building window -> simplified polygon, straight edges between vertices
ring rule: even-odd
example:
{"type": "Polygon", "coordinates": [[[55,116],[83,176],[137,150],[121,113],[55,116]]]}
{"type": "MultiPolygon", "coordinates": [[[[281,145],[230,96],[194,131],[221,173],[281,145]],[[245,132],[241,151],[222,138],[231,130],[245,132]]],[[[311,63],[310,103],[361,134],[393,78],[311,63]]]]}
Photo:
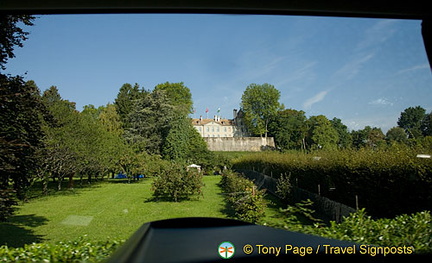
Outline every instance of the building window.
{"type": "Polygon", "coordinates": [[[209,127],[207,127],[206,131],[209,132],[209,127]]]}

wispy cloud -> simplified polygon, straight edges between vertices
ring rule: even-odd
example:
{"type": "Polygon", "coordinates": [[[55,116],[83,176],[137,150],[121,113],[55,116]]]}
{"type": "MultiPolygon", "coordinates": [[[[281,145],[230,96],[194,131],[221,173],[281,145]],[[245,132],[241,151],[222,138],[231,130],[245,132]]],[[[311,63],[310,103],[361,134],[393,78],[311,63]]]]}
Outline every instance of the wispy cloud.
{"type": "Polygon", "coordinates": [[[424,63],[426,64],[422,64],[414,66],[400,70],[395,74],[402,74],[408,72],[424,69],[429,69],[430,67],[428,63],[424,63]]]}
{"type": "Polygon", "coordinates": [[[328,93],[330,91],[323,91],[321,92],[320,92],[314,96],[306,100],[303,104],[303,108],[307,110],[309,110],[314,104],[319,102],[323,100],[328,93]]]}
{"type": "Polygon", "coordinates": [[[380,44],[388,40],[396,31],[395,27],[394,27],[398,20],[387,19],[378,21],[374,24],[365,30],[363,40],[358,43],[357,48],[358,51],[368,48],[370,48],[380,44]]]}
{"type": "Polygon", "coordinates": [[[334,73],[333,78],[338,80],[341,81],[347,81],[355,77],[360,71],[363,65],[373,58],[375,54],[372,51],[371,53],[363,54],[359,54],[355,56],[345,64],[337,71],[334,73]]]}
{"type": "Polygon", "coordinates": [[[392,102],[385,98],[379,98],[375,100],[369,102],[368,104],[372,105],[383,106],[393,106],[393,102],[392,102]]]}

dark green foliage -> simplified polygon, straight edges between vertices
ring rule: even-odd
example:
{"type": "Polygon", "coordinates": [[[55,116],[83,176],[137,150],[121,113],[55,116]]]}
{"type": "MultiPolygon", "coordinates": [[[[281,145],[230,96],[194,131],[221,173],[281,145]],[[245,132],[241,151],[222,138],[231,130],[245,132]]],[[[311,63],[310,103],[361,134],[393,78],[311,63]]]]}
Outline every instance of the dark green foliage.
{"type": "Polygon", "coordinates": [[[426,114],[426,110],[419,106],[415,106],[417,107],[410,107],[404,110],[401,114],[399,118],[397,123],[399,127],[404,128],[407,133],[410,139],[411,138],[417,138],[422,135],[421,128],[423,119],[425,118],[426,114]]]}
{"type": "Polygon", "coordinates": [[[116,99],[115,100],[114,104],[116,108],[122,124],[125,129],[130,127],[129,115],[135,108],[135,104],[137,100],[141,99],[146,96],[148,92],[140,88],[138,84],[135,84],[132,88],[132,85],[126,82],[120,89],[116,99]]]}
{"type": "Polygon", "coordinates": [[[405,214],[397,216],[392,219],[385,218],[373,220],[371,216],[367,215],[363,208],[357,212],[350,215],[344,218],[342,223],[338,224],[332,221],[330,227],[319,228],[314,230],[316,234],[330,238],[342,240],[347,240],[365,244],[370,244],[382,246],[414,247],[414,253],[432,253],[432,218],[429,211],[424,211],[409,215],[405,214]]]}
{"type": "Polygon", "coordinates": [[[163,144],[162,150],[162,154],[164,158],[170,160],[185,161],[191,163],[202,163],[205,159],[210,158],[211,153],[209,151],[205,142],[193,126],[188,118],[177,118],[171,122],[171,126],[168,134],[163,144]]]}
{"type": "Polygon", "coordinates": [[[35,154],[42,145],[43,132],[41,127],[43,118],[42,113],[43,111],[38,88],[32,83],[24,83],[22,76],[11,77],[0,74],[0,118],[2,122],[0,129],[0,189],[8,189],[11,182],[19,198],[24,198],[26,189],[30,184],[32,174],[37,166],[37,159],[35,154]]]}
{"type": "Polygon", "coordinates": [[[337,131],[334,128],[331,122],[323,115],[317,116],[311,116],[308,121],[309,131],[308,129],[307,143],[311,149],[333,149],[337,148],[337,144],[339,140],[339,136],[337,131]]]}
{"type": "Polygon", "coordinates": [[[314,217],[315,210],[312,209],[313,202],[309,199],[307,199],[293,205],[287,205],[289,206],[285,209],[280,209],[281,212],[285,214],[286,218],[285,219],[286,223],[292,226],[295,225],[306,225],[315,224],[315,227],[323,221],[314,217]]]}
{"type": "Polygon", "coordinates": [[[192,95],[189,88],[185,86],[183,82],[177,83],[164,82],[166,83],[159,84],[155,87],[154,91],[164,91],[164,92],[171,102],[171,103],[175,108],[176,111],[179,116],[186,116],[192,112],[192,106],[193,104],[192,99],[192,95]]]}
{"type": "Polygon", "coordinates": [[[269,134],[275,138],[275,142],[277,146],[282,150],[295,149],[304,149],[305,147],[304,143],[307,132],[307,119],[304,111],[299,111],[291,109],[285,109],[287,110],[278,111],[277,115],[270,121],[269,126],[269,134]]]}
{"type": "Polygon", "coordinates": [[[331,120],[330,121],[331,124],[338,134],[338,143],[337,141],[338,148],[342,148],[347,149],[345,148],[350,148],[352,144],[352,137],[349,131],[348,132],[348,127],[342,123],[342,120],[335,117],[331,120]]]}
{"type": "Polygon", "coordinates": [[[171,103],[164,91],[154,91],[136,101],[133,109],[128,116],[128,122],[131,126],[125,130],[124,138],[139,152],[145,151],[151,154],[160,154],[162,150],[162,146],[165,139],[169,132],[171,123],[175,118],[175,108],[171,103]]]}
{"type": "Polygon", "coordinates": [[[186,199],[188,199],[193,196],[197,196],[202,195],[201,189],[203,185],[202,178],[202,174],[198,173],[196,169],[191,169],[190,171],[186,171],[185,167],[180,164],[173,163],[168,165],[162,170],[161,170],[159,175],[155,177],[152,184],[153,196],[156,198],[160,198],[169,200],[177,202],[186,199]]]}
{"type": "Polygon", "coordinates": [[[245,114],[245,122],[247,126],[249,131],[256,135],[264,135],[267,137],[268,130],[268,126],[271,120],[277,113],[277,111],[283,109],[283,105],[279,104],[280,92],[274,86],[267,83],[261,85],[257,84],[251,84],[247,87],[242,96],[241,106],[243,111],[245,114]]]}
{"type": "Polygon", "coordinates": [[[18,26],[21,23],[27,26],[32,26],[33,24],[34,17],[30,15],[9,15],[1,14],[0,17],[0,68],[4,70],[8,59],[15,57],[14,52],[14,46],[23,47],[23,41],[27,40],[28,33],[18,26]]]}
{"type": "Polygon", "coordinates": [[[279,177],[277,183],[276,187],[277,187],[276,193],[277,193],[279,197],[280,197],[286,202],[290,200],[292,188],[291,178],[291,174],[279,177]]]}
{"type": "Polygon", "coordinates": [[[264,198],[264,190],[257,189],[253,182],[237,174],[225,171],[222,177],[220,185],[223,189],[226,194],[226,199],[230,206],[234,209],[235,213],[234,217],[241,220],[253,223],[258,223],[264,218],[265,214],[266,202],[264,198]]]}
{"type": "Polygon", "coordinates": [[[387,133],[386,134],[386,140],[390,142],[395,142],[406,143],[408,138],[407,139],[407,135],[404,129],[400,127],[394,127],[390,129],[389,129],[387,133]]]}
{"type": "MultiPolygon", "coordinates": [[[[415,156],[423,152],[422,148],[411,149],[406,146],[397,144],[386,150],[375,151],[370,149],[334,151],[328,152],[320,151],[309,154],[293,153],[294,154],[265,153],[258,155],[252,155],[244,156],[236,160],[233,168],[238,169],[254,169],[260,171],[266,170],[268,175],[271,170],[274,175],[290,173],[292,182],[299,187],[316,193],[319,184],[322,195],[352,207],[356,207],[355,199],[357,194],[360,207],[365,207],[373,216],[392,216],[404,213],[410,213],[429,209],[432,201],[432,162],[428,159],[420,159],[415,156]]],[[[426,141],[421,143],[426,145],[426,141]]]]}
{"type": "Polygon", "coordinates": [[[73,241],[59,242],[54,244],[48,243],[34,243],[18,248],[12,248],[5,246],[0,246],[0,261],[5,262],[100,262],[108,258],[124,241],[112,240],[95,242],[89,240],[86,236],[73,241]]]}

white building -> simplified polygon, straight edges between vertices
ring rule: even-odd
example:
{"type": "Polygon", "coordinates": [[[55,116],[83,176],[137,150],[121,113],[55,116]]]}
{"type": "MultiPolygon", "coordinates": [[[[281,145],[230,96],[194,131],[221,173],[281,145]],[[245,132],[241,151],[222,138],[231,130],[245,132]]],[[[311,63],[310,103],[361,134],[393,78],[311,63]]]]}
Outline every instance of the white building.
{"type": "Polygon", "coordinates": [[[233,110],[234,118],[232,119],[223,119],[219,116],[215,115],[213,119],[203,119],[202,117],[198,119],[192,119],[192,123],[202,137],[246,137],[250,136],[243,121],[244,113],[240,110],[241,111],[233,110]]]}

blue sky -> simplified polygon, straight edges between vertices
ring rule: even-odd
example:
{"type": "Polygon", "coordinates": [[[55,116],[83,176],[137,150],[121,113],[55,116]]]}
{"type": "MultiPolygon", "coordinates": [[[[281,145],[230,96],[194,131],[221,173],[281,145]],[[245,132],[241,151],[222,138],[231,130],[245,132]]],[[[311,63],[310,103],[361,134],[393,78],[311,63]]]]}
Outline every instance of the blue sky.
{"type": "Polygon", "coordinates": [[[432,77],[421,37],[421,20],[405,20],[283,16],[155,14],[122,15],[61,15],[39,16],[33,27],[27,28],[31,33],[23,48],[17,49],[15,53],[17,57],[7,63],[7,72],[13,74],[26,74],[26,80],[35,80],[40,89],[44,90],[53,85],[57,86],[63,98],[76,102],[79,110],[88,103],[98,106],[113,102],[122,83],[136,83],[147,89],[153,89],[156,84],[166,82],[183,82],[191,90],[196,110],[194,117],[205,116],[205,108],[209,108],[209,117],[213,116],[220,106],[222,117],[232,118],[232,108],[239,108],[242,93],[250,83],[270,83],[281,91],[281,101],[286,107],[305,111],[307,116],[323,114],[329,118],[338,117],[351,129],[356,130],[368,125],[380,127],[385,131],[394,126],[401,112],[407,107],[420,105],[430,112],[432,108],[432,77]]]}

